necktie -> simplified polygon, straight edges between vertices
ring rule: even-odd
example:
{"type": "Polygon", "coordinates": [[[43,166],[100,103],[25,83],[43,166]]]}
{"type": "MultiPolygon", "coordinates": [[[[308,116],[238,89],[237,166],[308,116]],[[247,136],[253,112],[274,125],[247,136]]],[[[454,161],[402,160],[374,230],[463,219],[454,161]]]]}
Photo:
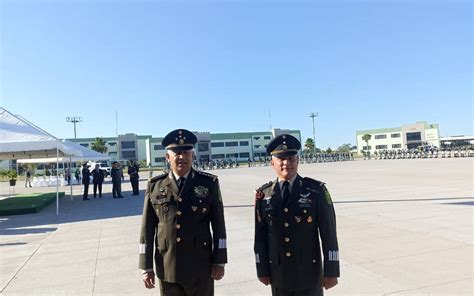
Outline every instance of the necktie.
{"type": "Polygon", "coordinates": [[[179,177],[178,181],[177,182],[178,187],[178,191],[180,194],[184,186],[185,182],[185,178],[183,177],[179,177]]]}
{"type": "Polygon", "coordinates": [[[290,196],[289,183],[290,182],[286,181],[283,184],[283,203],[285,206],[288,202],[289,196],[290,196]]]}

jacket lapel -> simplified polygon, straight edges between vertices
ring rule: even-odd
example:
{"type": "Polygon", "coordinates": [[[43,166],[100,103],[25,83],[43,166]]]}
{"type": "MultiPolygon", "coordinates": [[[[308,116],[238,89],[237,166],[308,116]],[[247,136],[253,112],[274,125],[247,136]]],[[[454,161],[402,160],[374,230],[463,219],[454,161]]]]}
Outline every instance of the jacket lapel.
{"type": "Polygon", "coordinates": [[[170,171],[167,178],[164,181],[165,184],[164,185],[167,189],[168,192],[170,192],[175,196],[179,195],[178,194],[178,188],[176,184],[176,181],[172,172],[170,171]]]}
{"type": "Polygon", "coordinates": [[[190,190],[192,194],[192,192],[194,187],[194,182],[196,173],[195,173],[194,169],[191,169],[185,181],[185,184],[180,195],[182,197],[189,196],[190,194],[190,190]]]}

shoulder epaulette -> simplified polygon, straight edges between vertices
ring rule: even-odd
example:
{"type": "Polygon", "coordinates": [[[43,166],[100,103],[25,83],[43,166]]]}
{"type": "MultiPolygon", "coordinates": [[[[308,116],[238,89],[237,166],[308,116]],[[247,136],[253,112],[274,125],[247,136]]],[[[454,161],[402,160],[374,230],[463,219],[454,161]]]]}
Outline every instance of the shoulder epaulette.
{"type": "Polygon", "coordinates": [[[162,179],[166,178],[168,175],[168,173],[166,172],[164,173],[163,173],[160,175],[153,177],[149,178],[148,181],[151,182],[155,182],[162,179]]]}
{"type": "Polygon", "coordinates": [[[213,181],[214,182],[216,181],[218,177],[215,175],[202,171],[196,171],[197,174],[211,178],[213,181]]]}
{"type": "Polygon", "coordinates": [[[326,184],[324,182],[317,180],[307,177],[304,177],[304,181],[312,185],[320,187],[322,187],[326,184]]]}
{"type": "Polygon", "coordinates": [[[273,181],[269,181],[269,182],[264,184],[255,190],[258,191],[262,191],[268,188],[273,185],[273,181]]]}
{"type": "Polygon", "coordinates": [[[266,183],[260,187],[255,190],[255,197],[256,201],[263,199],[265,196],[264,192],[262,191],[272,186],[273,182],[272,181],[268,181],[270,182],[266,183]]]}

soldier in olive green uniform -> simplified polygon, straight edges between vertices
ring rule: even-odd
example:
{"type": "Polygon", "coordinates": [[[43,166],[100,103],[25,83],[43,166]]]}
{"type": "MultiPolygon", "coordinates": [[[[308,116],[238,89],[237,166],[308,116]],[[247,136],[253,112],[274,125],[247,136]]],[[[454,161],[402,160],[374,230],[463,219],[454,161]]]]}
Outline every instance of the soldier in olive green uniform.
{"type": "Polygon", "coordinates": [[[300,142],[294,137],[290,135],[280,135],[271,141],[267,147],[267,152],[272,155],[272,166],[278,176],[277,180],[268,182],[256,190],[255,217],[255,238],[254,249],[256,257],[257,275],[260,281],[266,285],[271,284],[273,296],[323,295],[323,288],[328,289],[336,285],[339,274],[339,254],[336,231],[336,223],[335,214],[330,195],[324,183],[310,178],[303,178],[297,174],[298,162],[297,152],[301,147],[300,142]],[[319,236],[321,236],[323,257],[322,257],[319,236]]]}
{"type": "Polygon", "coordinates": [[[144,276],[143,280],[147,288],[153,288],[155,284],[154,263],[156,275],[160,280],[161,295],[198,296],[210,296],[214,294],[214,280],[220,280],[224,275],[224,266],[227,261],[226,234],[222,199],[218,180],[216,176],[192,169],[193,149],[197,139],[193,133],[183,129],[170,132],[163,140],[162,145],[168,149],[166,157],[171,166],[171,171],[150,179],[145,197],[139,249],[139,267],[143,272],[144,276]]]}

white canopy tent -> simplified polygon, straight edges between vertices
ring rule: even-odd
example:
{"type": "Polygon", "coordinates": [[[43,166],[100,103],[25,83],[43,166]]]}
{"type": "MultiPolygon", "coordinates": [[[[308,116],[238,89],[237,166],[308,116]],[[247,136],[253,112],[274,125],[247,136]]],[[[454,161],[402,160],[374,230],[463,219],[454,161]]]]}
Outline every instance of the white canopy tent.
{"type": "MultiPolygon", "coordinates": [[[[11,113],[5,109],[0,107],[0,159],[52,158],[56,159],[57,165],[59,162],[59,157],[68,156],[81,156],[81,151],[71,146],[66,145],[58,139],[30,122],[20,116],[11,113]]],[[[56,214],[59,215],[59,184],[56,185],[56,214]]]]}
{"type": "Polygon", "coordinates": [[[50,163],[58,161],[61,162],[71,162],[69,161],[75,162],[79,161],[81,162],[86,161],[90,161],[111,160],[110,156],[100,153],[78,144],[67,140],[63,140],[62,143],[67,147],[75,150],[80,152],[74,156],[62,156],[57,159],[56,157],[42,158],[33,158],[17,159],[17,163],[50,163]]]}

